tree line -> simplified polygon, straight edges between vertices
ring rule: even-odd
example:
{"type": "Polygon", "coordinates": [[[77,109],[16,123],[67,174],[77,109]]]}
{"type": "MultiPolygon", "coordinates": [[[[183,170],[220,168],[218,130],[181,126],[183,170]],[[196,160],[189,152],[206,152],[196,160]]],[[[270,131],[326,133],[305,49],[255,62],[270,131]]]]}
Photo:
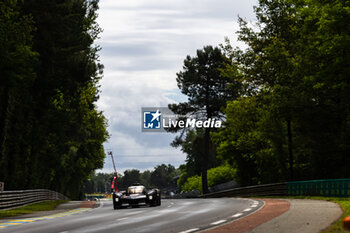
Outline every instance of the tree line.
{"type": "MultiPolygon", "coordinates": [[[[162,164],[155,167],[153,171],[147,170],[142,172],[137,169],[133,169],[125,170],[123,174],[118,174],[117,186],[118,190],[126,190],[130,186],[136,183],[139,183],[143,185],[147,188],[159,188],[164,190],[169,189],[173,190],[176,189],[176,182],[175,178],[179,175],[179,171],[173,165],[169,164],[162,164]]],[[[84,192],[89,194],[96,193],[111,193],[111,184],[116,173],[98,173],[91,176],[89,180],[85,184],[84,192]]]]}
{"type": "Polygon", "coordinates": [[[83,192],[82,188],[87,177],[93,173],[95,169],[103,167],[104,153],[102,143],[107,139],[106,120],[95,104],[98,98],[98,82],[102,76],[103,67],[98,61],[98,52],[100,48],[93,44],[101,30],[96,22],[98,5],[98,0],[76,0],[72,1],[64,0],[28,0],[24,1],[12,0],[5,0],[0,2],[0,158],[0,181],[4,181],[6,190],[46,188],[58,191],[72,198],[78,198],[83,192]]]}
{"type": "MultiPolygon", "coordinates": [[[[179,115],[190,115],[205,119],[215,118],[224,120],[224,127],[218,130],[210,129],[187,129],[177,136],[171,145],[181,148],[187,155],[186,163],[182,168],[181,179],[182,185],[191,177],[202,176],[201,184],[203,192],[208,192],[207,170],[219,166],[232,166],[234,173],[234,179],[242,185],[249,185],[300,180],[340,178],[349,178],[350,150],[350,28],[347,23],[350,19],[349,0],[260,0],[254,9],[257,22],[251,23],[239,18],[240,29],[237,33],[239,40],[245,42],[247,48],[243,49],[233,46],[230,41],[218,47],[208,46],[198,50],[195,56],[187,56],[182,70],[177,75],[177,83],[182,93],[188,96],[188,102],[170,105],[169,108],[179,115]]],[[[173,133],[181,129],[172,129],[173,133]]]]}

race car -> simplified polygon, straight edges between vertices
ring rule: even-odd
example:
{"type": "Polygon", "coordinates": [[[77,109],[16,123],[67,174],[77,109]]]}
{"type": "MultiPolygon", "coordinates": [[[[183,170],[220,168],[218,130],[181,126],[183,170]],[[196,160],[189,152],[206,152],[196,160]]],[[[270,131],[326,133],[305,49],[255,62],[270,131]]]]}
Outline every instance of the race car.
{"type": "Polygon", "coordinates": [[[160,206],[161,204],[161,194],[159,189],[154,189],[148,190],[142,185],[138,183],[128,187],[129,188],[125,191],[119,192],[113,192],[113,207],[114,209],[118,209],[131,206],[132,207],[136,207],[144,205],[153,206],[160,206]]]}

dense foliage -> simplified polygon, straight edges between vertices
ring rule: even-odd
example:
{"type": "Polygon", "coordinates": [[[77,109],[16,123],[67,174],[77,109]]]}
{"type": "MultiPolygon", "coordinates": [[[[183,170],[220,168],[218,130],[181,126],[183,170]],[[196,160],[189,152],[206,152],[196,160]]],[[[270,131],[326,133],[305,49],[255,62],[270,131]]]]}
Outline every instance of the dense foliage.
{"type": "MultiPolygon", "coordinates": [[[[233,83],[240,82],[235,91],[228,89],[224,90],[232,95],[239,93],[238,97],[228,101],[224,112],[226,116],[223,129],[211,133],[211,140],[216,144],[217,163],[227,162],[235,169],[234,179],[242,185],[248,185],[298,180],[340,178],[348,178],[350,174],[348,167],[350,163],[350,91],[350,27],[348,23],[350,18],[350,0],[260,0],[255,8],[256,22],[250,23],[239,18],[240,28],[238,35],[239,39],[247,44],[247,49],[233,48],[229,41],[221,47],[225,56],[230,59],[231,63],[220,69],[221,74],[233,83]]],[[[198,171],[204,153],[200,153],[201,147],[196,147],[199,138],[192,133],[181,143],[183,151],[188,155],[187,165],[182,166],[179,185],[188,190],[192,189],[200,183],[198,171]]]]}
{"type": "MultiPolygon", "coordinates": [[[[229,59],[223,54],[221,49],[217,47],[206,46],[202,49],[197,50],[196,56],[192,57],[188,55],[184,61],[183,70],[177,73],[177,84],[182,93],[188,97],[188,101],[176,104],[170,104],[169,107],[175,114],[186,117],[193,116],[200,120],[215,119],[219,119],[223,117],[222,110],[226,105],[226,101],[233,99],[238,96],[240,84],[235,79],[231,79],[219,71],[229,65],[229,59]]],[[[176,137],[172,145],[177,146],[181,145],[184,152],[188,154],[188,161],[194,160],[196,164],[196,169],[200,168],[202,180],[202,189],[204,193],[208,192],[207,171],[211,164],[212,151],[213,145],[210,139],[210,132],[214,130],[211,128],[204,128],[203,131],[183,131],[180,136],[176,137]],[[191,149],[186,146],[187,143],[192,143],[191,149]],[[184,141],[183,135],[187,135],[184,141]]],[[[179,131],[179,128],[172,131],[179,131]]]]}
{"type": "Polygon", "coordinates": [[[96,0],[77,0],[73,1],[43,0],[28,0],[24,1],[6,0],[0,2],[0,132],[0,181],[4,181],[6,189],[17,189],[48,188],[65,194],[73,198],[80,197],[84,183],[87,178],[95,169],[103,166],[104,153],[102,143],[107,139],[106,121],[101,112],[97,111],[94,103],[98,98],[98,83],[102,73],[102,66],[98,62],[98,47],[94,47],[93,43],[100,31],[96,21],[98,5],[96,0]]]}
{"type": "Polygon", "coordinates": [[[293,0],[259,0],[259,6],[255,8],[258,22],[255,29],[241,19],[240,39],[248,44],[248,49],[240,53],[231,49],[232,61],[240,61],[240,71],[249,87],[247,93],[239,99],[229,103],[226,109],[227,119],[225,128],[214,136],[219,156],[237,168],[237,180],[244,185],[294,180],[337,178],[349,177],[350,149],[349,145],[350,129],[350,29],[348,22],[350,18],[350,1],[293,0]]]}
{"type": "MultiPolygon", "coordinates": [[[[123,174],[118,173],[118,177],[117,186],[119,190],[126,190],[127,188],[135,183],[139,183],[143,185],[148,188],[161,188],[159,189],[173,188],[176,186],[174,178],[177,176],[178,172],[173,165],[169,164],[168,165],[162,164],[155,167],[153,171],[146,170],[142,172],[136,169],[125,170],[123,174]]],[[[110,189],[112,180],[115,175],[114,173],[99,173],[93,175],[85,184],[85,193],[108,193],[112,190],[110,189]]]]}
{"type": "MultiPolygon", "coordinates": [[[[208,170],[208,186],[210,187],[227,182],[233,180],[236,174],[236,171],[232,167],[227,164],[226,165],[222,165],[208,170]]],[[[180,180],[178,180],[178,183],[181,189],[181,190],[186,191],[198,190],[202,191],[202,185],[201,180],[202,182],[201,176],[195,175],[196,176],[189,177],[184,184],[180,185],[180,180]]]]}

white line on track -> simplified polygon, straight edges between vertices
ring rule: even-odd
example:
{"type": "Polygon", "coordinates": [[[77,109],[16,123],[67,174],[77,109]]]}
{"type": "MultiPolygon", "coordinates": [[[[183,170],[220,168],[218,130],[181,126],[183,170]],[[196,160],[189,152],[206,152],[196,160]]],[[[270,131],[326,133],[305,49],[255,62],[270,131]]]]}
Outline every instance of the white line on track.
{"type": "Polygon", "coordinates": [[[243,211],[243,212],[247,212],[251,210],[252,210],[252,208],[248,208],[244,210],[243,211]]]}
{"type": "Polygon", "coordinates": [[[228,220],[220,220],[215,222],[214,222],[209,225],[217,225],[225,222],[228,220]]]}
{"type": "Polygon", "coordinates": [[[146,211],[136,211],[134,212],[133,212],[126,214],[127,216],[139,214],[144,212],[146,211]]]}
{"type": "Polygon", "coordinates": [[[258,205],[254,204],[250,206],[253,208],[256,208],[257,206],[258,205]]]}
{"type": "Polygon", "coordinates": [[[117,219],[117,221],[125,220],[129,218],[128,217],[124,217],[124,218],[117,219]]]}
{"type": "Polygon", "coordinates": [[[171,202],[170,203],[167,207],[169,208],[173,206],[174,204],[175,203],[171,202]]]}
{"type": "Polygon", "coordinates": [[[192,228],[194,229],[191,229],[184,231],[178,233],[188,233],[193,232],[199,230],[199,228],[192,228]]]}
{"type": "Polygon", "coordinates": [[[231,217],[235,218],[243,215],[243,213],[238,213],[234,215],[231,217]]]}

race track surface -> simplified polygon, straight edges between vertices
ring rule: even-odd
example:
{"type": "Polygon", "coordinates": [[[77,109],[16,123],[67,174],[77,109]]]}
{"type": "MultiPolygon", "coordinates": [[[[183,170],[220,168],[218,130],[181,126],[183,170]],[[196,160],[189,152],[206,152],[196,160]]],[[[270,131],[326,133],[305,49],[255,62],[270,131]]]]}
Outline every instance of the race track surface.
{"type": "Polygon", "coordinates": [[[249,199],[223,198],[217,199],[176,199],[162,200],[162,205],[157,207],[143,207],[114,210],[112,206],[112,201],[102,201],[99,208],[88,210],[83,210],[79,212],[63,213],[50,218],[45,218],[29,219],[26,222],[19,220],[4,221],[0,224],[5,227],[0,228],[0,232],[43,233],[68,233],[74,232],[85,233],[102,232],[111,233],[116,232],[121,233],[152,232],[177,232],[188,233],[202,230],[223,224],[243,217],[249,215],[262,207],[265,202],[249,199]]]}

